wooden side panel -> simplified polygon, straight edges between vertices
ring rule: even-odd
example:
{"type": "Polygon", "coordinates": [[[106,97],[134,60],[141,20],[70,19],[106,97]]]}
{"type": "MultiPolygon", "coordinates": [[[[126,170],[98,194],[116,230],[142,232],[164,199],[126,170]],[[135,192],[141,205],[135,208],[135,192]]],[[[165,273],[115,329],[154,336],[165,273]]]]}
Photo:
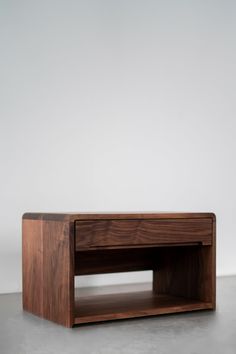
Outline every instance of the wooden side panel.
{"type": "Polygon", "coordinates": [[[199,277],[198,281],[199,287],[199,299],[206,301],[210,301],[214,310],[216,306],[216,222],[214,219],[213,224],[213,230],[212,247],[202,247],[199,253],[199,277]]]}
{"type": "Polygon", "coordinates": [[[151,245],[175,243],[191,243],[198,242],[204,244],[211,244],[212,240],[212,218],[207,218],[205,219],[186,219],[144,220],[119,220],[77,221],[76,224],[76,250],[102,247],[140,245],[151,245]]]}
{"type": "Polygon", "coordinates": [[[42,317],[43,315],[43,253],[42,230],[42,220],[23,220],[22,227],[22,274],[23,296],[23,309],[42,317]]]}
{"type": "Polygon", "coordinates": [[[74,320],[73,312],[74,308],[74,236],[73,223],[58,221],[31,220],[23,219],[23,308],[28,311],[34,314],[68,327],[72,327],[74,320]]]}
{"type": "Polygon", "coordinates": [[[161,254],[159,255],[160,259],[159,266],[154,272],[153,277],[154,291],[157,293],[173,295],[178,296],[183,296],[187,298],[199,299],[199,284],[198,280],[199,268],[199,252],[201,252],[201,246],[192,247],[180,248],[163,249],[161,254]]]}
{"type": "Polygon", "coordinates": [[[197,299],[211,304],[211,308],[214,309],[216,305],[216,227],[215,220],[213,220],[212,231],[212,246],[199,246],[180,248],[163,249],[159,256],[159,263],[153,273],[153,291],[158,294],[167,294],[177,296],[183,296],[188,298],[197,299]]]}
{"type": "Polygon", "coordinates": [[[74,295],[74,243],[73,234],[70,234],[70,223],[57,221],[43,221],[43,267],[44,271],[43,288],[43,297],[44,317],[57,323],[70,327],[73,325],[74,295]]]}

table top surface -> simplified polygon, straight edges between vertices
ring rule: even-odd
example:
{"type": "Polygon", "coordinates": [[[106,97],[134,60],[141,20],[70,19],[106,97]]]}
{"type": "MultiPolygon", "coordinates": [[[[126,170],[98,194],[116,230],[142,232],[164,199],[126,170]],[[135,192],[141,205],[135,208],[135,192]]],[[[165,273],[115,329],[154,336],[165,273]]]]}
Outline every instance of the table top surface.
{"type": "Polygon", "coordinates": [[[115,219],[119,220],[123,219],[127,220],[128,219],[176,219],[209,218],[215,220],[216,218],[215,214],[211,212],[88,212],[50,213],[28,212],[23,214],[22,219],[43,220],[52,220],[65,221],[86,220],[104,220],[115,219]]]}

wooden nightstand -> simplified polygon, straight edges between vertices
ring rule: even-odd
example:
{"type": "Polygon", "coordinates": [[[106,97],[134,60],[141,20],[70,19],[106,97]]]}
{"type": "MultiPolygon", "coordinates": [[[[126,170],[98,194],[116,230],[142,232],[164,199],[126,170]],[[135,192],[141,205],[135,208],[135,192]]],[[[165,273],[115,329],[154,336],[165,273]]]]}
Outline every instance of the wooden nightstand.
{"type": "Polygon", "coordinates": [[[171,313],[207,309],[215,309],[216,251],[216,219],[213,213],[121,213],[117,214],[73,213],[64,214],[34,213],[25,213],[23,217],[23,304],[24,310],[67,327],[83,323],[171,313]],[[141,291],[137,285],[133,291],[120,292],[120,286],[117,287],[117,293],[100,295],[75,296],[74,279],[75,275],[82,275],[133,271],[153,270],[152,290],[144,290],[140,284],[141,291]]]}

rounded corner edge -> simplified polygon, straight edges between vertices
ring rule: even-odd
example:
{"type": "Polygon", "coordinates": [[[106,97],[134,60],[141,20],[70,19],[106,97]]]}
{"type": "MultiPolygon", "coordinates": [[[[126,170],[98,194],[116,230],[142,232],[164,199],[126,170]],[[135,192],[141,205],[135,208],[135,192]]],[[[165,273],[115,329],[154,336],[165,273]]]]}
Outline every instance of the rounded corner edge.
{"type": "Polygon", "coordinates": [[[210,212],[211,217],[214,223],[215,221],[216,223],[217,216],[216,218],[216,214],[212,212],[211,214],[210,212]]]}
{"type": "Polygon", "coordinates": [[[26,212],[22,214],[22,220],[27,219],[29,218],[29,214],[30,213],[26,212]]]}

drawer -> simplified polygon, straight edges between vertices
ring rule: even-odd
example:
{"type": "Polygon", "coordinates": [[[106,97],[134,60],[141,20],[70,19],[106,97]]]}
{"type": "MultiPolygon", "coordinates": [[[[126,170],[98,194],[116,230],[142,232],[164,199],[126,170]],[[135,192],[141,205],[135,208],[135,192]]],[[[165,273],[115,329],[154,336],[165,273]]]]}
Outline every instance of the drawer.
{"type": "Polygon", "coordinates": [[[212,218],[200,218],[198,219],[159,219],[139,220],[135,219],[121,220],[79,220],[75,221],[75,235],[76,249],[77,251],[86,249],[109,248],[149,246],[173,244],[200,243],[206,245],[210,245],[212,242],[212,218]]]}

